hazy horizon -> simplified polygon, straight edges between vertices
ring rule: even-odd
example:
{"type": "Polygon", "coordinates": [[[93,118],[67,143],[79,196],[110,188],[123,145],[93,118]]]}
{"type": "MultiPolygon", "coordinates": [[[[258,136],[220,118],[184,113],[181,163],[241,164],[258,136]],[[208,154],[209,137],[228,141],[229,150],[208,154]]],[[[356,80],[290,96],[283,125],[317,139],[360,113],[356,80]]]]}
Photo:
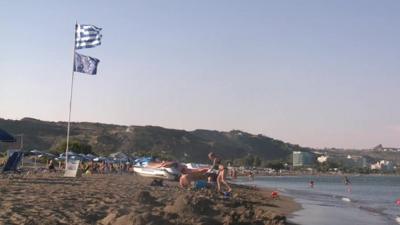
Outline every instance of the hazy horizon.
{"type": "Polygon", "coordinates": [[[346,1],[340,0],[325,2],[313,0],[303,2],[281,1],[149,1],[120,1],[116,4],[106,1],[66,1],[56,2],[45,0],[41,1],[0,1],[0,26],[3,32],[0,48],[0,117],[7,119],[35,118],[47,121],[67,121],[75,22],[103,27],[103,44],[93,49],[82,49],[79,53],[101,59],[97,76],[75,73],[72,120],[127,125],[151,125],[185,130],[204,129],[228,131],[234,129],[262,135],[303,146],[320,148],[329,147],[363,149],[381,145],[400,148],[400,106],[398,102],[400,78],[400,28],[400,1],[346,1]]]}

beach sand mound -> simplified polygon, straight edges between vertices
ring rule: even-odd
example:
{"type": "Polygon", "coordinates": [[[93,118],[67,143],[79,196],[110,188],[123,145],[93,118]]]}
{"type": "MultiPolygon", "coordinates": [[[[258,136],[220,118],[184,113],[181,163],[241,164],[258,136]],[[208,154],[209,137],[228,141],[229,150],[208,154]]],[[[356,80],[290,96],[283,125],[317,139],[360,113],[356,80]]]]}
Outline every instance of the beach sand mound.
{"type": "Polygon", "coordinates": [[[0,199],[0,225],[7,224],[29,224],[33,225],[40,224],[91,225],[95,224],[104,225],[282,225],[286,223],[285,215],[296,209],[293,201],[282,196],[277,200],[271,200],[269,196],[270,191],[255,190],[240,186],[232,185],[234,194],[230,197],[224,196],[213,190],[204,189],[200,190],[186,190],[179,188],[177,182],[167,182],[165,187],[153,187],[149,185],[151,180],[128,174],[116,175],[111,174],[105,175],[95,174],[78,178],[65,178],[60,174],[40,174],[39,176],[31,175],[10,180],[5,178],[0,179],[1,192],[0,199]]]}
{"type": "Polygon", "coordinates": [[[151,195],[150,192],[146,191],[138,191],[134,196],[134,200],[135,198],[137,202],[144,204],[152,204],[156,203],[156,198],[151,195]]]}
{"type": "Polygon", "coordinates": [[[211,200],[203,196],[199,196],[187,194],[183,194],[185,195],[178,196],[172,205],[167,205],[164,210],[169,213],[174,213],[179,214],[177,213],[200,215],[215,215],[215,212],[212,207],[213,203],[211,200]]]}
{"type": "Polygon", "coordinates": [[[167,225],[172,225],[168,220],[160,216],[155,215],[149,212],[145,213],[132,213],[118,217],[115,216],[115,214],[111,215],[108,216],[101,221],[101,224],[108,225],[160,225],[158,224],[167,225]]]}

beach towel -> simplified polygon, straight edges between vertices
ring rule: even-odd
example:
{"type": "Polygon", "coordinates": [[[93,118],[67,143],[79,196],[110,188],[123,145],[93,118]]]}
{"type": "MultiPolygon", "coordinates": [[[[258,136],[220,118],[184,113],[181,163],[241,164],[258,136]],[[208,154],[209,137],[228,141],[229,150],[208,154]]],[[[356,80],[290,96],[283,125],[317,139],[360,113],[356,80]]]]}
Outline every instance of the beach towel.
{"type": "Polygon", "coordinates": [[[22,159],[23,155],[23,153],[21,152],[14,152],[8,159],[2,171],[4,172],[11,171],[17,171],[18,166],[22,159]]]}

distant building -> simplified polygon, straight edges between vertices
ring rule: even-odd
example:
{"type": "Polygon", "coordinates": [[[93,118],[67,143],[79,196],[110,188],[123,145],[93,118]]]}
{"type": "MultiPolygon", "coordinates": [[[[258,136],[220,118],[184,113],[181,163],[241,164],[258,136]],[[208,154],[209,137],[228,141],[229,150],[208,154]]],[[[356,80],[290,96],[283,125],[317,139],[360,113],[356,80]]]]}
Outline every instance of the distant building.
{"type": "Polygon", "coordinates": [[[293,154],[293,166],[296,167],[305,166],[309,166],[314,164],[314,155],[308,152],[294,151],[293,154]]]}
{"type": "Polygon", "coordinates": [[[394,170],[395,169],[394,164],[390,161],[385,160],[381,160],[377,162],[376,163],[371,165],[371,169],[374,170],[379,170],[389,172],[394,170]]]}
{"type": "Polygon", "coordinates": [[[369,166],[366,158],[362,156],[354,156],[348,155],[347,158],[349,160],[347,160],[350,167],[363,168],[365,168],[369,166]]]}
{"type": "Polygon", "coordinates": [[[366,158],[362,156],[354,155],[347,155],[347,157],[341,162],[344,167],[351,168],[364,168],[368,167],[368,163],[366,158]]]}
{"type": "Polygon", "coordinates": [[[387,152],[400,152],[400,148],[392,147],[383,147],[381,144],[377,146],[372,149],[372,150],[376,151],[387,152]]]}
{"type": "Polygon", "coordinates": [[[362,156],[348,155],[346,156],[340,156],[330,157],[329,160],[330,161],[334,162],[346,168],[365,168],[370,167],[366,158],[362,156]]]}
{"type": "Polygon", "coordinates": [[[329,157],[324,155],[317,157],[317,161],[320,163],[322,163],[327,162],[329,157]]]}

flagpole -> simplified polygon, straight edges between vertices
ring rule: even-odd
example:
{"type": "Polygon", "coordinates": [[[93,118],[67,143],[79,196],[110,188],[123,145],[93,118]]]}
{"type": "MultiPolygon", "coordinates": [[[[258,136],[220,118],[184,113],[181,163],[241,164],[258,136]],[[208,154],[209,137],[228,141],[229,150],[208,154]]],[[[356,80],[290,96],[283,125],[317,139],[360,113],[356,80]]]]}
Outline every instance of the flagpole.
{"type": "MultiPolygon", "coordinates": [[[[74,67],[73,65],[72,70],[71,86],[70,93],[69,112],[67,130],[67,139],[66,143],[65,166],[65,172],[67,169],[68,158],[69,146],[70,128],[72,105],[73,90],[74,78],[74,67]]],[[[76,43],[75,45],[76,39],[76,33],[77,21],[75,26],[74,33],[74,38],[73,57],[73,64],[74,66],[75,57],[76,43]]]]}

